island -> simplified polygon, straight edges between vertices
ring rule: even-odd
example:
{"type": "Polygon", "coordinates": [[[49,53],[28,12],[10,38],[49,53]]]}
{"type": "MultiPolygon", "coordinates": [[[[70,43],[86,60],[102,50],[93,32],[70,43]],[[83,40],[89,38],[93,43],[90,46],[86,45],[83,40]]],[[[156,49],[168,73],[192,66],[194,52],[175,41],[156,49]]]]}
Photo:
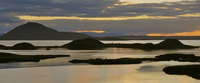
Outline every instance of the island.
{"type": "Polygon", "coordinates": [[[85,39],[81,39],[73,40],[72,42],[65,44],[61,46],[35,46],[30,43],[26,42],[19,43],[14,45],[15,46],[9,47],[2,45],[0,45],[0,49],[10,50],[35,50],[39,48],[49,48],[46,50],[50,50],[50,48],[66,48],[70,50],[102,50],[106,48],[110,48],[115,47],[120,48],[124,48],[139,49],[147,51],[158,50],[166,50],[183,49],[190,49],[199,48],[199,46],[192,46],[183,44],[183,43],[176,39],[165,39],[165,40],[161,42],[156,44],[148,43],[143,44],[141,43],[124,44],[116,43],[115,45],[114,43],[106,44],[102,43],[102,42],[95,38],[83,38],[85,39]]]}
{"type": "Polygon", "coordinates": [[[200,65],[185,65],[183,66],[172,66],[166,67],[162,70],[167,74],[176,75],[187,75],[191,77],[196,79],[200,79],[200,65]]]}
{"type": "MultiPolygon", "coordinates": [[[[111,65],[128,64],[139,64],[143,62],[144,61],[148,61],[152,62],[159,61],[170,61],[187,62],[200,62],[200,56],[196,56],[193,54],[181,54],[173,53],[171,54],[166,54],[155,56],[155,58],[126,58],[110,59],[104,59],[100,58],[92,59],[88,59],[82,60],[74,59],[68,62],[70,62],[75,64],[82,63],[86,63],[94,65],[111,65]]],[[[166,67],[162,70],[167,74],[178,75],[187,75],[192,77],[196,79],[200,79],[200,65],[185,65],[183,66],[172,66],[166,67]]]]}
{"type": "Polygon", "coordinates": [[[17,50],[34,50],[38,48],[36,47],[30,43],[24,42],[16,44],[15,45],[10,48],[10,49],[17,50]]]}
{"type": "Polygon", "coordinates": [[[198,48],[200,47],[196,46],[185,45],[177,39],[165,39],[165,40],[157,44],[149,43],[142,44],[140,43],[126,44],[105,44],[106,47],[114,47],[129,48],[139,49],[146,50],[160,50],[164,49],[164,50],[179,49],[187,49],[198,48]]]}
{"type": "Polygon", "coordinates": [[[0,53],[0,63],[16,62],[39,62],[41,60],[53,58],[62,57],[70,57],[70,55],[20,55],[9,53],[0,53]]]}
{"type": "Polygon", "coordinates": [[[94,59],[82,60],[75,59],[68,62],[75,63],[87,63],[95,65],[101,65],[116,64],[137,64],[142,63],[142,61],[138,59],[126,58],[112,59],[105,59],[98,58],[94,59]]]}
{"type": "Polygon", "coordinates": [[[98,50],[106,48],[105,47],[105,45],[103,43],[96,39],[92,38],[86,38],[84,39],[74,40],[71,42],[67,44],[61,46],[61,47],[70,49],[71,50],[98,50]]]}
{"type": "Polygon", "coordinates": [[[81,60],[75,59],[68,62],[75,63],[86,63],[94,65],[109,65],[114,64],[112,65],[123,64],[138,64],[143,62],[144,61],[169,61],[174,60],[172,61],[187,62],[200,62],[199,59],[200,61],[200,57],[198,56],[193,55],[195,54],[181,54],[174,53],[170,54],[167,54],[155,56],[155,58],[126,58],[110,59],[104,59],[100,58],[92,59],[81,60]]]}
{"type": "Polygon", "coordinates": [[[166,39],[163,41],[157,44],[148,43],[144,44],[139,43],[127,44],[112,44],[114,43],[109,44],[105,44],[96,39],[92,38],[88,38],[84,39],[74,40],[71,42],[66,44],[61,46],[61,47],[66,48],[73,50],[97,50],[107,48],[113,47],[126,48],[140,49],[145,50],[160,50],[164,49],[164,50],[181,49],[187,49],[198,48],[200,47],[196,46],[185,45],[178,40],[176,39],[166,39]]]}

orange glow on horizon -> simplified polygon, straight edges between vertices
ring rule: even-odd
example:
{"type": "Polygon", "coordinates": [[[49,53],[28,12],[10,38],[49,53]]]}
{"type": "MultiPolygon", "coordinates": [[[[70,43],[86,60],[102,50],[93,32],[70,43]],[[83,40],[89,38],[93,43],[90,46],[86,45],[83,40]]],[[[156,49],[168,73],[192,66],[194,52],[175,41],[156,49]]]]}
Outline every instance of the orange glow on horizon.
{"type": "Polygon", "coordinates": [[[99,31],[95,30],[87,31],[89,30],[85,30],[81,31],[76,31],[74,32],[81,33],[85,32],[98,33],[105,33],[105,31],[99,31]]]}
{"type": "Polygon", "coordinates": [[[200,36],[200,30],[196,30],[192,32],[186,32],[174,33],[170,33],[166,34],[162,33],[155,33],[145,34],[148,36],[200,36]]]}

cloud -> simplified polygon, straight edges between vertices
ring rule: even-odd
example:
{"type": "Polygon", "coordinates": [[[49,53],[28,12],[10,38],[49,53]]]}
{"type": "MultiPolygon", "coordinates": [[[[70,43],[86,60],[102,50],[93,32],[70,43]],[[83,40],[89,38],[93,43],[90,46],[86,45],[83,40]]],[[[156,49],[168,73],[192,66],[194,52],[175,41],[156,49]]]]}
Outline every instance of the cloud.
{"type": "Polygon", "coordinates": [[[84,30],[80,31],[73,31],[79,33],[85,33],[83,32],[90,33],[105,33],[107,31],[103,31],[93,30],[84,30]]]}
{"type": "Polygon", "coordinates": [[[74,20],[88,20],[103,21],[101,20],[105,21],[110,20],[116,21],[121,20],[126,20],[141,19],[175,19],[178,17],[163,16],[152,16],[140,15],[142,16],[128,17],[75,17],[77,16],[66,17],[62,16],[64,17],[58,16],[18,16],[20,19],[25,20],[30,20],[28,21],[35,20],[33,21],[40,20],[55,20],[59,19],[74,20]]]}
{"type": "Polygon", "coordinates": [[[199,27],[200,0],[190,1],[167,2],[153,3],[139,3],[121,2],[118,0],[1,0],[0,5],[0,22],[4,23],[4,28],[6,24],[13,23],[23,23],[26,21],[31,21],[38,22],[59,30],[79,31],[80,30],[104,30],[110,32],[117,32],[122,33],[120,32],[131,34],[136,34],[159,33],[170,33],[185,32],[189,31],[198,30],[199,27]]]}
{"type": "Polygon", "coordinates": [[[200,13],[195,13],[191,14],[193,13],[187,13],[189,14],[179,15],[179,17],[200,17],[200,13]]]}
{"type": "Polygon", "coordinates": [[[148,36],[200,36],[200,30],[195,30],[191,32],[186,32],[172,33],[165,34],[161,33],[155,33],[145,34],[148,36]]]}
{"type": "Polygon", "coordinates": [[[3,23],[7,23],[6,25],[8,25],[8,23],[17,23],[23,22],[24,21],[19,18],[15,16],[8,14],[6,15],[0,15],[0,22],[3,23]]]}
{"type": "Polygon", "coordinates": [[[66,15],[66,16],[70,15],[86,13],[100,13],[103,9],[108,8],[106,7],[114,4],[119,2],[116,0],[81,0],[62,0],[27,0],[17,0],[19,1],[13,0],[3,0],[0,5],[1,5],[3,9],[0,10],[0,11],[5,12],[14,12],[20,14],[36,15],[40,16],[41,15],[50,15],[54,16],[66,15]]]}
{"type": "Polygon", "coordinates": [[[140,35],[151,33],[173,33],[191,31],[200,29],[198,28],[200,19],[198,18],[194,18],[194,19],[189,21],[184,19],[164,19],[150,20],[152,19],[146,20],[128,20],[110,21],[102,21],[84,20],[52,20],[44,21],[46,20],[41,20],[35,21],[41,23],[47,26],[55,29],[61,31],[71,31],[90,30],[101,30],[112,33],[123,33],[132,35],[137,34],[142,34],[140,35]],[[56,25],[51,25],[51,24],[55,24],[56,25]]]}
{"type": "Polygon", "coordinates": [[[119,17],[130,16],[128,17],[145,15],[150,16],[174,16],[183,15],[189,13],[200,12],[199,7],[200,9],[200,4],[196,1],[187,1],[173,2],[153,3],[141,3],[135,4],[128,2],[121,2],[118,0],[68,0],[19,0],[2,0],[0,4],[0,12],[9,13],[14,13],[17,15],[21,15],[42,16],[67,16],[88,17],[119,17]]]}

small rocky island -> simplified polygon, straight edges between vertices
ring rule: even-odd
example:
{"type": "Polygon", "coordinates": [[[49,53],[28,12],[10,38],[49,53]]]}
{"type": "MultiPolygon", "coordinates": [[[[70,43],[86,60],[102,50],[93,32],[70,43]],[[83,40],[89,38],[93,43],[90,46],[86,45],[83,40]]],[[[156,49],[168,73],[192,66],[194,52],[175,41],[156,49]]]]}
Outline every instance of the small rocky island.
{"type": "Polygon", "coordinates": [[[36,47],[30,43],[24,42],[22,43],[15,44],[12,48],[11,46],[11,49],[18,50],[34,50],[38,48],[36,47]]]}
{"type": "Polygon", "coordinates": [[[71,42],[60,47],[62,47],[67,48],[73,50],[97,50],[105,48],[104,44],[98,40],[96,39],[90,38],[86,38],[84,39],[74,40],[71,42]]]}
{"type": "Polygon", "coordinates": [[[9,50],[35,50],[39,48],[30,43],[24,42],[21,43],[18,43],[13,46],[9,47],[8,46],[0,45],[0,49],[9,50]]]}

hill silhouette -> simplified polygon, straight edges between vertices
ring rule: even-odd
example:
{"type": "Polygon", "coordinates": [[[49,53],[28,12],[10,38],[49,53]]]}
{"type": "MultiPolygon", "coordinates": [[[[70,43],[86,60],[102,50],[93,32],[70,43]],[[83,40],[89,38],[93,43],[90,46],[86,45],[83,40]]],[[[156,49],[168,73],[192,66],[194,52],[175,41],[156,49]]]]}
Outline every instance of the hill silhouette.
{"type": "Polygon", "coordinates": [[[91,37],[84,34],[76,33],[60,32],[53,29],[47,27],[41,24],[32,22],[28,22],[28,23],[21,25],[12,30],[0,37],[1,40],[62,40],[67,39],[65,40],[70,39],[70,40],[73,39],[80,39],[89,37],[91,37]]]}
{"type": "Polygon", "coordinates": [[[177,39],[165,39],[165,40],[155,45],[157,48],[164,49],[179,49],[180,48],[185,49],[194,48],[198,48],[193,46],[187,45],[185,45],[177,39]]]}
{"type": "Polygon", "coordinates": [[[89,38],[84,38],[86,39],[74,40],[71,42],[62,46],[62,47],[67,48],[73,50],[96,50],[104,48],[104,44],[98,40],[97,39],[89,38]]]}
{"type": "Polygon", "coordinates": [[[14,45],[11,49],[20,50],[33,50],[38,48],[33,45],[29,43],[23,42],[24,43],[19,43],[14,45]]]}
{"type": "Polygon", "coordinates": [[[157,44],[160,45],[167,45],[165,46],[170,45],[168,46],[173,45],[182,45],[184,44],[177,39],[165,39],[165,40],[157,44]]]}

